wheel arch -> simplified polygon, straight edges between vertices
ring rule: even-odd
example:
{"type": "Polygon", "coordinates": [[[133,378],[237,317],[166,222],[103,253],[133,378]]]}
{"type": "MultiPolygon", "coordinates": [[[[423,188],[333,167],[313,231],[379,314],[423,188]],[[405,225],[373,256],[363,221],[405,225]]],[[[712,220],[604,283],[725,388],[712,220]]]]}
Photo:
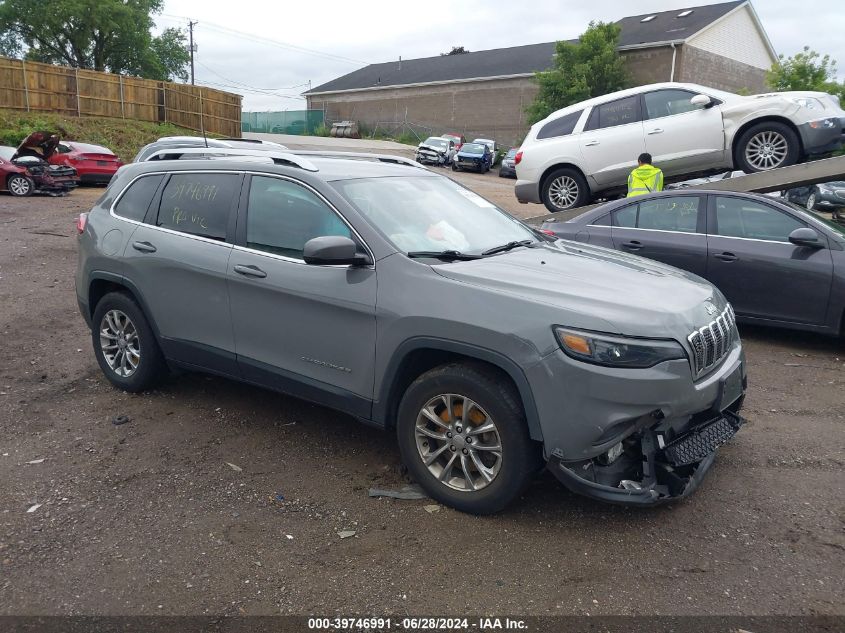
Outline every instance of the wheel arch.
{"type": "Polygon", "coordinates": [[[560,162],[549,166],[543,172],[539,180],[539,188],[542,198],[542,192],[548,178],[553,171],[563,168],[570,168],[580,173],[587,185],[588,194],[592,195],[592,190],[590,187],[589,179],[582,169],[574,163],[564,162],[560,162]]]}
{"type": "Polygon", "coordinates": [[[123,292],[136,302],[146,318],[157,339],[160,340],[160,335],[156,323],[152,318],[146,302],[141,292],[131,281],[120,275],[104,271],[96,271],[91,274],[88,286],[87,302],[88,317],[92,319],[98,303],[105,295],[111,292],[123,292]]]}
{"type": "Polygon", "coordinates": [[[394,427],[400,401],[408,386],[423,373],[444,364],[464,361],[484,366],[502,375],[515,389],[523,408],[531,439],[539,442],[543,441],[539,417],[528,380],[518,365],[507,357],[495,351],[460,342],[426,337],[415,337],[400,345],[386,366],[384,376],[391,377],[383,382],[377,399],[373,404],[372,416],[374,421],[385,427],[394,427]]]}
{"type": "Polygon", "coordinates": [[[738,143],[744,133],[750,128],[761,123],[770,122],[774,122],[783,124],[790,128],[795,134],[799,144],[799,160],[805,156],[802,138],[798,128],[792,121],[785,117],[774,115],[766,115],[747,121],[740,126],[733,135],[731,143],[731,158],[735,169],[738,167],[737,156],[738,143]]]}

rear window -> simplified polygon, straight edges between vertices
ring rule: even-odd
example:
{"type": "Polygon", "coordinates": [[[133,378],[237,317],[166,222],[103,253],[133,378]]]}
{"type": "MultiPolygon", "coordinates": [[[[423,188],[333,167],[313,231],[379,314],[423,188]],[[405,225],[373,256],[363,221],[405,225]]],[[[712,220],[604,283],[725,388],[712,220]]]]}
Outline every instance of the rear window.
{"type": "Polygon", "coordinates": [[[574,128],[584,111],[582,110],[565,115],[546,124],[538,131],[537,139],[541,139],[567,136],[573,132],[574,128]]]}
{"type": "Polygon", "coordinates": [[[114,214],[138,222],[142,222],[157,190],[164,176],[161,174],[142,177],[134,181],[123,193],[114,208],[114,214]]]}
{"type": "Polygon", "coordinates": [[[225,240],[232,202],[240,177],[234,174],[190,174],[174,174],[165,186],[162,193],[156,225],[165,228],[212,239],[225,240]]]}

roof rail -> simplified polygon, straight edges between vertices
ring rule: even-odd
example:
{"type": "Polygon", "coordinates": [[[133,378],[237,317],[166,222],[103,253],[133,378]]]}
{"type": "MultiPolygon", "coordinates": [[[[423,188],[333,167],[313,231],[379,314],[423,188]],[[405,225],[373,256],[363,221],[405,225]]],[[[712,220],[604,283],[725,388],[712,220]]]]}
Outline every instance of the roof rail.
{"type": "Polygon", "coordinates": [[[360,160],[369,160],[392,164],[397,164],[416,167],[422,169],[427,169],[426,167],[411,159],[395,155],[357,152],[309,150],[290,150],[291,154],[306,156],[360,160]]]}
{"type": "Polygon", "coordinates": [[[163,148],[151,154],[145,161],[175,160],[186,159],[218,159],[228,157],[255,157],[273,160],[274,164],[291,166],[314,172],[320,171],[311,161],[297,156],[292,153],[262,150],[210,147],[189,147],[187,148],[163,148]]]}

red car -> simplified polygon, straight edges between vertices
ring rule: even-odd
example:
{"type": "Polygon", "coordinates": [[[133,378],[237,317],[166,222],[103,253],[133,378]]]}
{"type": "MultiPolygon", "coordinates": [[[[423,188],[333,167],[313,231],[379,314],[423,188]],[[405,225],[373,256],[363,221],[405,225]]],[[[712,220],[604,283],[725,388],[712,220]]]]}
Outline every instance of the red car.
{"type": "Polygon", "coordinates": [[[466,139],[463,135],[454,133],[446,133],[441,135],[442,138],[446,138],[454,141],[456,151],[460,151],[463,144],[467,142],[466,139]]]}
{"type": "Polygon", "coordinates": [[[86,184],[108,184],[114,174],[123,163],[112,151],[104,147],[85,143],[62,141],[58,145],[56,151],[49,157],[49,162],[54,165],[66,165],[76,169],[81,183],[86,184]]]}
{"type": "Polygon", "coordinates": [[[77,186],[77,174],[74,168],[63,165],[51,165],[47,162],[59,143],[59,136],[46,132],[35,132],[27,137],[18,148],[0,146],[0,190],[7,190],[14,196],[28,196],[35,192],[57,195],[63,195],[77,186]]]}

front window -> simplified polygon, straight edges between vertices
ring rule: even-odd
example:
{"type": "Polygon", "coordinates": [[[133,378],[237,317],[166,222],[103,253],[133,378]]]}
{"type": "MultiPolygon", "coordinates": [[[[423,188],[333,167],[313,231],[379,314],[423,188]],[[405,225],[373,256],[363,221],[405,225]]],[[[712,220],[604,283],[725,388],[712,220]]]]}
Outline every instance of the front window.
{"type": "Polygon", "coordinates": [[[806,225],[791,216],[772,207],[745,198],[723,197],[719,195],[716,199],[716,234],[726,237],[735,237],[771,241],[787,242],[791,232],[806,225]]]}
{"type": "Polygon", "coordinates": [[[696,106],[691,103],[691,100],[696,94],[685,90],[675,89],[666,89],[643,94],[645,106],[645,118],[650,119],[655,119],[688,112],[701,109],[700,106],[696,106]]]}
{"type": "Polygon", "coordinates": [[[431,137],[424,142],[425,145],[436,147],[440,149],[446,149],[448,145],[448,140],[443,138],[431,137]]]}
{"type": "Polygon", "coordinates": [[[485,150],[485,145],[476,143],[468,143],[463,145],[461,149],[461,153],[472,154],[483,154],[485,150]]]}
{"type": "Polygon", "coordinates": [[[475,193],[446,178],[417,176],[357,179],[333,182],[333,186],[383,235],[399,250],[404,252],[453,250],[470,255],[478,255],[487,250],[510,242],[537,241],[531,230],[475,193]]]}

